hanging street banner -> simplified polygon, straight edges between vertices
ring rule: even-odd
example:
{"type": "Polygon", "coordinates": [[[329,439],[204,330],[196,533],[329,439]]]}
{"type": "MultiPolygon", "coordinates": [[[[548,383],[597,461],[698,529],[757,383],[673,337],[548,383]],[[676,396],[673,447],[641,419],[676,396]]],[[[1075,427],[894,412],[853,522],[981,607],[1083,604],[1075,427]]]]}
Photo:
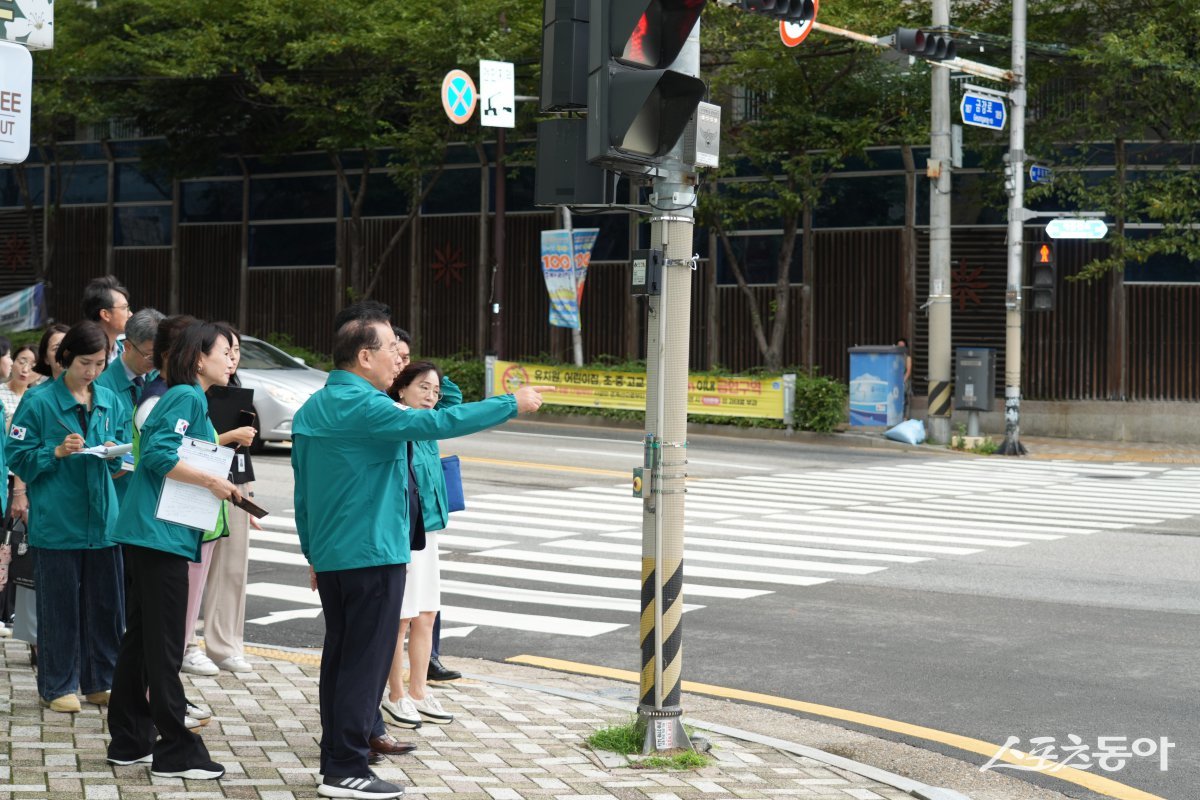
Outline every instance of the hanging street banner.
{"type": "Polygon", "coordinates": [[[54,0],[0,0],[0,21],[3,25],[3,39],[23,46],[31,50],[52,49],[54,41],[54,0]]]}
{"type": "MultiPolygon", "coordinates": [[[[523,385],[553,386],[556,390],[542,395],[545,405],[635,410],[645,411],[647,386],[645,372],[622,372],[536,364],[496,361],[493,368],[492,384],[488,389],[488,396],[509,393],[523,385]]],[[[687,414],[732,417],[747,417],[785,420],[785,408],[790,410],[783,376],[736,377],[732,376],[689,375],[687,414]]]]}
{"type": "Polygon", "coordinates": [[[43,284],[39,282],[31,287],[0,298],[0,330],[13,331],[23,331],[39,328],[43,323],[44,296],[43,284]]]}
{"type": "Polygon", "coordinates": [[[550,300],[549,325],[580,330],[581,326],[579,311],[587,271],[593,247],[598,237],[599,228],[579,228],[572,230],[559,229],[543,231],[541,235],[541,265],[550,300]]]}

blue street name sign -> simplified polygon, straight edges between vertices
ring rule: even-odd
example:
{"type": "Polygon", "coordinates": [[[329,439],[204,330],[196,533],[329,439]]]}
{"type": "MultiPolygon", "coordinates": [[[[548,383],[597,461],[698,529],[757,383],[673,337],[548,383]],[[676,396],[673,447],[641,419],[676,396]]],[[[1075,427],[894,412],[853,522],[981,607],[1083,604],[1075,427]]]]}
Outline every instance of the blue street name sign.
{"type": "Polygon", "coordinates": [[[968,92],[963,95],[960,105],[961,118],[964,124],[999,131],[1004,129],[1007,115],[1005,103],[1000,98],[981,95],[968,92]]]}
{"type": "Polygon", "coordinates": [[[1031,183],[1052,183],[1054,179],[1053,171],[1050,168],[1038,165],[1031,165],[1029,171],[1029,175],[1031,183]]]}

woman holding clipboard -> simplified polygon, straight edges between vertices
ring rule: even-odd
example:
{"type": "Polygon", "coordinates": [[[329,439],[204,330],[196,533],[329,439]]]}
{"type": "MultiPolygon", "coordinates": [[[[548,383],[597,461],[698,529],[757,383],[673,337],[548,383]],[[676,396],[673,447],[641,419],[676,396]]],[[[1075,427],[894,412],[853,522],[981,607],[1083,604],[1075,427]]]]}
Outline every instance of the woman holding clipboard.
{"type": "Polygon", "coordinates": [[[165,358],[168,388],[141,426],[138,464],[114,529],[113,539],[123,544],[130,576],[125,634],[117,662],[108,717],[111,738],[107,760],[114,765],[150,763],[153,776],[216,780],[224,775],[224,767],[212,761],[202,740],[185,727],[186,701],[179,675],[183,652],[188,593],[188,563],[199,560],[203,530],[160,519],[159,501],[167,479],[203,487],[219,500],[241,498],[229,479],[212,475],[182,461],[178,453],[186,438],[215,443],[216,435],[209,420],[205,391],[213,385],[226,385],[232,372],[231,341],[214,325],[196,321],[181,332],[165,358]]]}

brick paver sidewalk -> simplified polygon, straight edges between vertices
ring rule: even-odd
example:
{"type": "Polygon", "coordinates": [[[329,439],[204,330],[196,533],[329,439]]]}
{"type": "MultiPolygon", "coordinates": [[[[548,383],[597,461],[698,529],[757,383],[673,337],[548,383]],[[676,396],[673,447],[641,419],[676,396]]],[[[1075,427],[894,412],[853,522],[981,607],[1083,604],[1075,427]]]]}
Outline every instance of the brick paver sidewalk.
{"type": "MultiPolygon", "coordinates": [[[[449,726],[426,725],[399,738],[417,742],[417,752],[376,768],[378,776],[406,785],[408,796],[454,795],[457,800],[721,800],[728,797],[749,800],[866,800],[906,798],[906,793],[845,771],[763,745],[712,735],[714,765],[698,771],[669,772],[605,766],[583,741],[595,729],[629,721],[629,712],[596,703],[483,680],[463,680],[434,689],[456,720],[449,726]]],[[[287,800],[316,797],[319,725],[315,658],[285,660],[251,657],[255,672],[241,677],[226,673],[210,678],[184,676],[190,698],[212,708],[213,720],[201,731],[213,758],[228,768],[222,781],[187,781],[152,777],[147,765],[111,768],[105,761],[106,731],[102,709],[86,704],[80,715],[59,714],[40,707],[25,643],[4,640],[0,678],[0,768],[0,797],[114,800],[121,798],[243,798],[247,800],[287,800]]]]}

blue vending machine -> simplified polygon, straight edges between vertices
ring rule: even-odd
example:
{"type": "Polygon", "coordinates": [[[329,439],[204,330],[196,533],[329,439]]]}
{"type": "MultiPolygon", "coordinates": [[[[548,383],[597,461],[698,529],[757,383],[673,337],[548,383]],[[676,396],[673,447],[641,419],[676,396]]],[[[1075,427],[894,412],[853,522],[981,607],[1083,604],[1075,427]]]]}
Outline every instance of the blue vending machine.
{"type": "Polygon", "coordinates": [[[851,426],[890,427],[903,421],[904,399],[904,377],[907,348],[895,346],[861,346],[849,348],[850,359],[849,412],[851,426]]]}

